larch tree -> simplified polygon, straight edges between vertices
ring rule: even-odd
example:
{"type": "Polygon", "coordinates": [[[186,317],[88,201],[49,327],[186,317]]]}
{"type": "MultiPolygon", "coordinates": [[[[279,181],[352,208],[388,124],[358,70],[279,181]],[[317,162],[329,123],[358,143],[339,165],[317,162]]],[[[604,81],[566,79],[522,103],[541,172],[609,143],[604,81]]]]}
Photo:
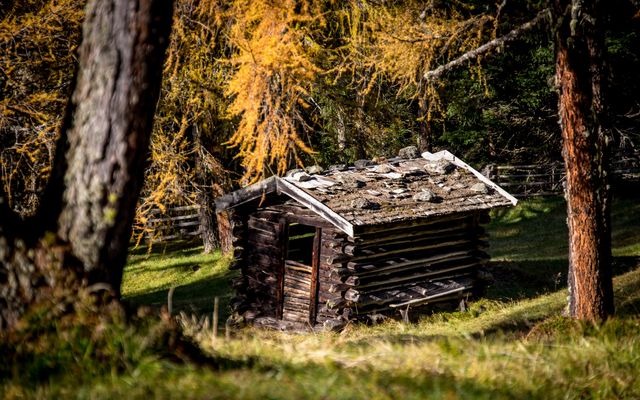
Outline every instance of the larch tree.
{"type": "Polygon", "coordinates": [[[176,0],[171,38],[164,67],[164,80],[156,116],[156,121],[151,141],[151,161],[146,173],[142,197],[137,210],[134,231],[138,243],[146,236],[151,238],[163,232],[146,223],[157,211],[165,212],[168,206],[198,205],[200,232],[204,253],[209,253],[219,246],[213,198],[221,195],[230,188],[229,165],[223,166],[225,153],[221,144],[230,138],[231,124],[226,117],[228,102],[223,93],[223,83],[230,66],[224,61],[227,46],[223,28],[223,7],[215,0],[198,1],[192,0],[176,0]]]}
{"type": "Polygon", "coordinates": [[[437,79],[447,72],[502,46],[551,16],[550,26],[555,38],[556,80],[559,96],[559,113],[563,147],[563,154],[567,177],[565,194],[567,202],[569,237],[569,315],[577,319],[597,322],[605,319],[614,312],[611,259],[611,238],[610,215],[611,192],[610,185],[610,150],[613,139],[609,128],[605,102],[605,68],[604,21],[607,15],[605,6],[598,0],[554,0],[552,8],[541,11],[534,19],[499,37],[423,75],[427,79],[437,79]]]}
{"type": "Polygon", "coordinates": [[[39,202],[39,196],[45,188],[55,150],[56,132],[61,122],[69,92],[69,88],[76,63],[75,50],[79,44],[84,2],[76,0],[40,0],[25,2],[4,2],[0,10],[0,183],[3,187],[9,204],[13,209],[24,215],[33,213],[39,202]]]}
{"type": "MultiPolygon", "coordinates": [[[[391,82],[399,95],[418,102],[418,144],[421,150],[431,150],[433,145],[432,123],[446,113],[441,103],[439,93],[443,86],[442,81],[425,77],[424,72],[435,68],[441,63],[458,57],[478,47],[494,33],[498,17],[463,2],[449,3],[445,2],[405,0],[392,2],[352,2],[348,14],[347,44],[344,69],[351,71],[360,88],[361,96],[370,95],[379,82],[391,82]]],[[[482,79],[479,59],[477,64],[467,64],[473,76],[482,79]]]]}
{"type": "Polygon", "coordinates": [[[309,127],[300,110],[309,106],[310,93],[322,69],[315,63],[313,55],[322,52],[322,46],[313,40],[312,31],[323,24],[322,1],[305,0],[301,1],[288,0],[276,3],[266,0],[251,1],[245,0],[234,0],[228,10],[230,43],[234,50],[229,60],[233,72],[225,86],[225,94],[232,99],[229,109],[230,114],[239,119],[237,128],[229,141],[230,145],[236,148],[245,170],[243,182],[254,182],[265,176],[284,173],[293,164],[302,165],[301,155],[313,152],[304,139],[303,134],[309,127]]]}
{"type": "Polygon", "coordinates": [[[606,80],[604,56],[605,50],[603,21],[607,14],[606,6],[599,0],[555,0],[553,7],[553,18],[555,29],[556,63],[556,81],[559,92],[559,113],[563,144],[563,154],[566,170],[566,192],[569,233],[569,312],[572,317],[583,320],[600,321],[613,314],[614,308],[611,265],[610,188],[610,150],[613,139],[609,128],[605,102],[606,80]]]}
{"type": "Polygon", "coordinates": [[[141,186],[154,113],[159,94],[163,62],[171,25],[172,2],[160,0],[93,0],[87,5],[81,46],[79,50],[79,67],[58,142],[51,176],[43,200],[34,216],[26,220],[21,218],[9,207],[4,190],[0,189],[0,329],[10,329],[31,305],[43,301],[61,289],[75,289],[91,285],[96,290],[103,288],[113,297],[118,298],[135,208],[141,186]]]}

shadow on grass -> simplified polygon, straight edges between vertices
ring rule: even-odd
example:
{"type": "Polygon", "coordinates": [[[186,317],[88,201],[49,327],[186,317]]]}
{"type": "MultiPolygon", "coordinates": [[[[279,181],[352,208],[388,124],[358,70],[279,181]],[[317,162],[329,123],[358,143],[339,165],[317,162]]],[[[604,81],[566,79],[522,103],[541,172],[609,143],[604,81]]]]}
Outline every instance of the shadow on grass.
{"type": "MultiPolygon", "coordinates": [[[[496,281],[488,287],[484,297],[493,300],[523,300],[554,292],[567,286],[568,261],[563,259],[540,261],[492,261],[487,268],[496,281]]],[[[612,268],[613,276],[621,275],[640,266],[640,256],[622,256],[613,258],[612,268]]]]}
{"type": "Polygon", "coordinates": [[[632,299],[625,300],[625,301],[618,305],[615,311],[615,315],[618,317],[627,317],[636,316],[640,315],[640,285],[639,283],[636,288],[636,291],[639,295],[637,295],[632,299]]]}
{"type": "Polygon", "coordinates": [[[166,254],[177,252],[186,252],[191,253],[200,251],[198,249],[202,246],[202,242],[199,240],[180,240],[176,241],[169,241],[171,242],[153,244],[150,251],[147,244],[143,243],[138,246],[131,246],[129,254],[132,256],[143,256],[147,255],[152,256],[163,256],[166,254]]]}
{"type": "Polygon", "coordinates": [[[519,300],[531,298],[558,290],[566,286],[567,282],[567,260],[558,260],[532,261],[491,261],[487,267],[488,271],[492,274],[495,280],[487,289],[483,297],[493,300],[519,300]]]}
{"type": "MultiPolygon", "coordinates": [[[[173,313],[176,314],[182,311],[188,314],[195,314],[199,315],[212,312],[214,307],[214,298],[219,296],[220,306],[219,304],[220,320],[224,321],[229,315],[229,302],[232,296],[231,283],[231,279],[238,274],[233,271],[225,271],[225,272],[212,276],[207,277],[198,281],[188,284],[175,287],[173,295],[173,313]]],[[[124,299],[129,303],[136,305],[147,305],[158,309],[167,305],[169,288],[164,288],[147,293],[134,295],[124,299]]]]}
{"type": "MultiPolygon", "coordinates": [[[[187,272],[195,272],[202,268],[206,264],[212,261],[208,261],[204,263],[201,263],[197,261],[191,260],[184,261],[184,260],[179,259],[173,262],[169,262],[161,266],[156,266],[150,267],[140,264],[142,263],[130,263],[127,267],[127,272],[136,274],[135,273],[139,271],[153,271],[154,273],[158,273],[164,271],[187,272]]],[[[216,258],[213,262],[217,262],[216,258]]],[[[195,254],[201,254],[196,252],[195,254]]]]}

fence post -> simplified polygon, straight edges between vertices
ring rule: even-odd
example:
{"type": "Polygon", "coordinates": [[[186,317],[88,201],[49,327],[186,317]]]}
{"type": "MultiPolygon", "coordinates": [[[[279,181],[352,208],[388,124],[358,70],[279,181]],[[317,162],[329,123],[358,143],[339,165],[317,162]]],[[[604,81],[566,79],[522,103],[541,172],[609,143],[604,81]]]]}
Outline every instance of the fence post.
{"type": "Polygon", "coordinates": [[[215,295],[214,300],[213,321],[213,331],[212,342],[215,342],[218,333],[219,311],[219,297],[215,295]]]}
{"type": "Polygon", "coordinates": [[[167,304],[168,306],[168,313],[170,317],[172,315],[173,307],[173,295],[176,287],[174,286],[173,286],[169,289],[168,294],[167,304]]]}

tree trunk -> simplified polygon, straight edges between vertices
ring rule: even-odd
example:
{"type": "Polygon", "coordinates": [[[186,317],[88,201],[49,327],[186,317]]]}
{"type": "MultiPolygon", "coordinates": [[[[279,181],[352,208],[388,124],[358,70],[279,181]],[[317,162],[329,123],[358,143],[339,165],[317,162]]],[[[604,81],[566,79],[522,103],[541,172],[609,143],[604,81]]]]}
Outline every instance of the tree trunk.
{"type": "Polygon", "coordinates": [[[42,203],[35,217],[27,221],[21,221],[6,206],[4,192],[0,191],[0,329],[11,327],[31,304],[49,293],[82,285],[105,284],[117,299],[119,295],[136,202],[141,188],[153,117],[159,93],[163,60],[170,33],[172,6],[171,1],[155,0],[93,0],[87,5],[82,44],[79,50],[79,70],[58,145],[52,175],[42,203]]]}
{"type": "Polygon", "coordinates": [[[366,100],[364,95],[360,93],[356,93],[356,112],[354,124],[355,131],[353,135],[356,159],[366,159],[367,155],[366,144],[367,140],[366,129],[367,131],[366,123],[365,102],[366,100]]]}
{"type": "Polygon", "coordinates": [[[432,127],[428,117],[429,110],[429,106],[425,98],[421,97],[419,101],[419,113],[420,113],[418,146],[421,153],[426,151],[431,152],[433,151],[433,140],[432,127]]]}
{"type": "Polygon", "coordinates": [[[219,247],[219,242],[217,236],[217,225],[215,221],[215,214],[211,208],[213,202],[210,195],[206,192],[206,188],[201,188],[198,195],[199,211],[200,233],[203,244],[203,251],[205,254],[209,254],[219,247]]]}
{"type": "Polygon", "coordinates": [[[204,147],[201,135],[197,126],[193,126],[194,150],[196,156],[196,172],[197,188],[198,192],[197,196],[200,233],[203,244],[205,254],[209,254],[219,247],[219,241],[217,235],[217,229],[216,216],[214,208],[215,207],[211,193],[211,179],[208,178],[205,165],[206,161],[204,154],[204,147]]]}
{"type": "Polygon", "coordinates": [[[347,141],[346,128],[342,114],[341,110],[338,110],[336,114],[336,121],[337,127],[336,125],[337,135],[337,145],[342,157],[343,153],[347,146],[347,141]]]}
{"type": "Polygon", "coordinates": [[[216,217],[218,228],[220,243],[220,247],[223,254],[227,255],[232,254],[234,250],[233,241],[233,222],[230,214],[234,211],[221,211],[223,212],[218,212],[216,217]]]}
{"type": "Polygon", "coordinates": [[[611,264],[610,202],[609,172],[610,132],[607,128],[603,97],[604,75],[604,36],[602,25],[605,9],[599,1],[555,0],[554,18],[556,29],[556,77],[559,88],[559,112],[563,143],[563,154],[567,173],[566,192],[569,234],[569,313],[574,318],[591,321],[601,321],[614,312],[611,264]]]}

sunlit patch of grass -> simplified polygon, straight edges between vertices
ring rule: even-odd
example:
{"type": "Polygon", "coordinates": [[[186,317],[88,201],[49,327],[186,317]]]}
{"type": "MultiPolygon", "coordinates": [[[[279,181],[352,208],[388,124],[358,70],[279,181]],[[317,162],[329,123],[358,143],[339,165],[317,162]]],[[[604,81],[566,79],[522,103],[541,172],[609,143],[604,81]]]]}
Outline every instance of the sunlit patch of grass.
{"type": "MultiPolygon", "coordinates": [[[[566,203],[562,197],[542,197],[520,201],[517,207],[493,211],[492,220],[487,229],[490,233],[491,243],[490,253],[495,260],[517,261],[522,260],[563,260],[567,258],[568,250],[568,232],[566,222],[566,203]]],[[[640,202],[635,198],[614,198],[612,210],[612,251],[615,256],[630,256],[640,254],[640,239],[636,231],[640,225],[640,202]]]]}
{"type": "Polygon", "coordinates": [[[612,253],[614,257],[633,256],[640,254],[640,243],[634,243],[636,244],[632,244],[624,246],[620,246],[612,248],[612,253]]]}
{"type": "Polygon", "coordinates": [[[563,199],[559,197],[541,197],[528,200],[521,200],[517,207],[499,210],[492,212],[492,220],[487,229],[490,234],[491,242],[490,253],[494,259],[511,261],[524,260],[551,260],[566,257],[567,249],[566,206],[563,199]]]}
{"type": "Polygon", "coordinates": [[[162,254],[138,255],[133,255],[129,258],[122,285],[122,292],[125,297],[133,296],[155,290],[190,283],[221,272],[225,264],[219,262],[221,257],[220,253],[202,254],[202,247],[192,248],[179,250],[169,255],[162,254]]]}

